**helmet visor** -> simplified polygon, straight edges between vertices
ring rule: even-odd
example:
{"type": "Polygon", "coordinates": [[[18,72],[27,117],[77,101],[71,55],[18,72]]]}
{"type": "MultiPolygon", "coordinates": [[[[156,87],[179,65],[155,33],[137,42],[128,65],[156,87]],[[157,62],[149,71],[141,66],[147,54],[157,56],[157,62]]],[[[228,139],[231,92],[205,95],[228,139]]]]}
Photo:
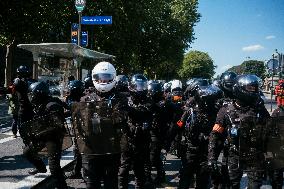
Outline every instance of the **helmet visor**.
{"type": "Polygon", "coordinates": [[[112,74],[102,73],[98,73],[100,74],[94,74],[93,76],[93,80],[97,82],[98,83],[109,83],[113,81],[114,79],[114,75],[112,74]]]}
{"type": "Polygon", "coordinates": [[[251,92],[259,92],[258,87],[253,85],[246,85],[245,88],[246,91],[251,92]]]}
{"type": "Polygon", "coordinates": [[[136,90],[138,91],[142,91],[147,90],[148,86],[147,88],[147,83],[145,82],[136,82],[135,85],[136,90]]]}

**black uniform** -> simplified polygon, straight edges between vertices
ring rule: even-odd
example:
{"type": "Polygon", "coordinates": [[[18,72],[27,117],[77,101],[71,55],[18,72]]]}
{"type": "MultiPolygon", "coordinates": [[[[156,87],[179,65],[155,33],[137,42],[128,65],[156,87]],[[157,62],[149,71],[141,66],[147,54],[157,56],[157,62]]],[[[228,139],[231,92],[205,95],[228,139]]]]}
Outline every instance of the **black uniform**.
{"type": "Polygon", "coordinates": [[[11,114],[13,119],[12,122],[11,128],[15,138],[16,136],[17,138],[18,126],[18,115],[19,105],[17,96],[15,92],[15,88],[13,84],[12,84],[10,85],[9,86],[7,92],[8,93],[7,98],[9,102],[9,108],[8,113],[10,113],[11,114]]]}
{"type": "Polygon", "coordinates": [[[179,127],[183,130],[182,134],[184,137],[184,141],[182,141],[185,147],[185,153],[181,156],[182,166],[180,172],[179,188],[183,189],[191,186],[194,175],[196,173],[196,188],[209,188],[209,178],[210,174],[207,168],[207,163],[209,135],[211,131],[214,124],[218,109],[216,108],[215,104],[218,98],[220,98],[222,94],[219,88],[214,88],[210,86],[202,91],[201,89],[197,91],[193,99],[189,99],[190,101],[178,123],[179,127]]]}
{"type": "Polygon", "coordinates": [[[145,164],[147,160],[148,162],[149,156],[150,134],[150,128],[152,123],[153,117],[148,104],[139,104],[141,103],[135,104],[130,102],[129,106],[128,115],[128,126],[123,132],[121,144],[122,151],[121,158],[121,163],[119,171],[119,188],[127,189],[129,180],[129,171],[131,170],[131,166],[133,166],[133,170],[135,175],[136,183],[136,188],[143,188],[146,181],[146,177],[149,177],[149,168],[145,172],[145,164]]]}
{"type": "MultiPolygon", "coordinates": [[[[271,184],[273,189],[282,189],[283,181],[284,180],[283,177],[284,167],[275,169],[271,168],[272,169],[267,171],[269,171],[269,176],[271,180],[271,184]]],[[[271,117],[276,118],[276,121],[280,116],[280,118],[284,116],[284,110],[282,105],[281,105],[273,111],[271,117]]],[[[283,133],[279,134],[282,135],[283,135],[283,133]]]]}
{"type": "MultiPolygon", "coordinates": [[[[35,82],[35,80],[28,78],[21,78],[19,77],[15,79],[13,84],[14,86],[16,97],[17,95],[19,109],[18,110],[17,121],[17,125],[20,126],[21,126],[22,123],[32,119],[33,117],[33,110],[32,105],[29,100],[28,97],[28,89],[31,84],[35,82]]],[[[19,132],[21,136],[25,134],[21,133],[21,129],[19,127],[19,132]]],[[[23,137],[23,141],[25,144],[29,142],[27,141],[26,141],[23,137]]]]}
{"type": "Polygon", "coordinates": [[[265,120],[271,116],[269,114],[263,105],[255,107],[246,105],[239,102],[235,102],[227,107],[222,108],[218,113],[215,125],[211,134],[210,140],[209,151],[209,160],[212,166],[216,162],[220,152],[224,145],[224,141],[227,137],[230,142],[229,145],[228,168],[229,169],[230,185],[233,188],[240,188],[240,181],[242,177],[244,170],[248,169],[249,187],[252,188],[259,188],[262,184],[262,178],[264,171],[264,164],[263,150],[264,150],[262,145],[257,145],[255,141],[261,142],[261,139],[256,135],[258,135],[256,131],[260,131],[262,128],[256,128],[256,124],[261,125],[266,125],[265,120]],[[243,125],[254,119],[252,118],[256,118],[255,123],[248,123],[253,126],[250,130],[241,125],[243,125]],[[249,140],[253,142],[244,144],[241,140],[249,140]],[[239,124],[242,122],[244,124],[239,124]],[[239,134],[242,133],[242,136],[239,134]]]}
{"type": "Polygon", "coordinates": [[[150,129],[152,125],[153,117],[147,97],[147,79],[144,75],[140,74],[136,74],[132,76],[131,81],[129,87],[130,96],[128,102],[129,106],[128,113],[128,126],[123,132],[121,143],[122,154],[121,155],[121,164],[119,170],[119,188],[127,189],[129,180],[129,172],[132,167],[135,175],[136,183],[136,188],[145,188],[146,179],[150,179],[151,175],[151,171],[149,166],[150,158],[149,150],[150,140],[150,129]]]}
{"type": "MultiPolygon", "coordinates": [[[[50,98],[45,98],[41,103],[36,105],[34,109],[35,114],[34,119],[30,121],[34,122],[37,120],[44,122],[42,127],[34,136],[33,133],[29,134],[30,140],[29,144],[24,148],[24,154],[29,161],[37,168],[29,174],[35,174],[39,172],[46,172],[46,168],[44,163],[38,154],[45,146],[47,148],[49,167],[51,174],[56,180],[56,186],[59,188],[67,188],[67,184],[66,184],[62,169],[61,170],[60,163],[61,153],[63,138],[66,131],[64,125],[65,118],[64,117],[64,109],[60,102],[61,101],[57,98],[48,97],[50,98]]],[[[23,126],[23,127],[29,123],[25,122],[23,126]]],[[[33,129],[31,132],[34,132],[33,129]]]]}
{"type": "Polygon", "coordinates": [[[182,136],[181,130],[178,128],[176,124],[181,117],[183,113],[183,109],[185,104],[183,100],[181,91],[175,91],[170,93],[169,93],[167,97],[166,98],[166,102],[168,105],[172,113],[170,113],[171,117],[171,121],[170,126],[168,133],[168,145],[169,151],[173,154],[179,156],[177,157],[181,157],[184,152],[184,146],[181,142],[182,136]]]}
{"type": "MultiPolygon", "coordinates": [[[[71,110],[71,106],[73,102],[79,102],[82,96],[83,96],[84,88],[84,84],[82,81],[78,80],[73,80],[69,82],[68,87],[68,91],[69,93],[67,97],[66,98],[65,103],[67,104],[68,108],[69,111],[70,111],[71,110]]],[[[81,173],[82,165],[82,157],[79,151],[77,141],[75,136],[74,141],[74,146],[73,150],[74,156],[74,168],[70,173],[65,175],[69,178],[80,178],[82,177],[81,173]]],[[[68,111],[68,116],[72,116],[70,114],[68,111]]]]}
{"type": "Polygon", "coordinates": [[[128,104],[126,96],[122,93],[117,92],[114,88],[110,92],[100,93],[93,88],[89,88],[88,93],[82,97],[80,102],[74,102],[72,105],[72,120],[75,127],[75,133],[77,140],[79,150],[82,156],[83,176],[88,188],[92,189],[101,187],[101,181],[104,181],[104,188],[113,189],[118,188],[118,171],[121,151],[120,147],[121,129],[125,128],[127,124],[127,116],[126,112],[128,104]]]}

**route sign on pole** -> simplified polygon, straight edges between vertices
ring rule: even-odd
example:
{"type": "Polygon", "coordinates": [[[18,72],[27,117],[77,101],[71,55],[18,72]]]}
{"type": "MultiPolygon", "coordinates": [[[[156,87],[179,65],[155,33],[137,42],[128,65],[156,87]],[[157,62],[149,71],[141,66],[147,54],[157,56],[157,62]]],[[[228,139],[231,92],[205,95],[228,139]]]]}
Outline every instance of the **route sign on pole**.
{"type": "Polygon", "coordinates": [[[75,0],[75,6],[78,12],[82,12],[84,10],[86,2],[86,0],[75,0]]]}
{"type": "Polygon", "coordinates": [[[81,34],[81,46],[83,47],[87,47],[88,45],[88,31],[82,31],[81,34]]]}
{"type": "Polygon", "coordinates": [[[101,25],[112,24],[112,16],[82,16],[81,24],[90,25],[101,25]]]}
{"type": "Polygon", "coordinates": [[[76,23],[72,23],[71,28],[71,43],[78,44],[78,30],[79,24],[76,23]]]}

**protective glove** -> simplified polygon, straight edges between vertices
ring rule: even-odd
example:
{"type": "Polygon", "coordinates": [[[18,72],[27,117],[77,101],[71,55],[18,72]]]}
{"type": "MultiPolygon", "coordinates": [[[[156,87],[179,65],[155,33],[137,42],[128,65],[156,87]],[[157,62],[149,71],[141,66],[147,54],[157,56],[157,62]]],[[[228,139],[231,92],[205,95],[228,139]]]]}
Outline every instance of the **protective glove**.
{"type": "Polygon", "coordinates": [[[209,169],[211,169],[211,174],[214,175],[218,175],[219,174],[219,170],[218,163],[216,160],[209,160],[208,165],[209,169]]]}

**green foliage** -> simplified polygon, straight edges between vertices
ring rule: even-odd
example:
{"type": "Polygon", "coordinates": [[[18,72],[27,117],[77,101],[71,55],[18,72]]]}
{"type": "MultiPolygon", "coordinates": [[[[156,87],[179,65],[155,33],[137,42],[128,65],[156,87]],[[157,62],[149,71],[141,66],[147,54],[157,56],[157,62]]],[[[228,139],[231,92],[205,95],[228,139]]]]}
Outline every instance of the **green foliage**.
{"type": "MultiPolygon", "coordinates": [[[[112,25],[82,25],[82,30],[89,31],[89,40],[90,44],[89,48],[99,51],[111,54],[116,56],[116,65],[118,72],[122,72],[126,74],[135,72],[146,73],[150,77],[157,75],[158,78],[171,78],[177,76],[177,70],[182,64],[184,49],[188,48],[190,43],[194,40],[194,26],[199,21],[200,15],[197,11],[198,0],[158,0],[128,1],[118,0],[114,1],[110,0],[87,0],[83,16],[92,16],[96,15],[105,16],[112,16],[113,20],[112,25]]],[[[70,31],[71,23],[78,23],[78,15],[75,8],[74,1],[58,0],[10,0],[0,2],[0,7],[5,7],[0,13],[0,19],[2,26],[0,29],[0,44],[5,45],[10,43],[16,38],[18,43],[64,42],[70,42],[70,31]]]]}
{"type": "Polygon", "coordinates": [[[235,66],[227,70],[232,71],[233,71],[237,73],[238,74],[254,74],[263,79],[265,78],[265,66],[263,61],[253,60],[246,60],[248,61],[244,61],[241,65],[235,66]]]}
{"type": "Polygon", "coordinates": [[[1,35],[0,41],[1,45],[6,45],[11,43],[15,38],[18,43],[29,43],[52,42],[65,42],[70,39],[70,23],[72,17],[75,13],[74,6],[74,2],[61,0],[60,1],[50,0],[43,0],[39,1],[35,0],[10,0],[8,1],[0,1],[0,6],[3,8],[0,14],[0,19],[2,27],[0,27],[0,31],[1,35]]]}
{"type": "Polygon", "coordinates": [[[213,61],[210,56],[206,53],[199,51],[189,51],[185,56],[183,62],[182,67],[179,71],[179,76],[184,79],[195,77],[201,77],[208,78],[212,78],[215,73],[214,70],[216,66],[214,66],[213,61]]]}

